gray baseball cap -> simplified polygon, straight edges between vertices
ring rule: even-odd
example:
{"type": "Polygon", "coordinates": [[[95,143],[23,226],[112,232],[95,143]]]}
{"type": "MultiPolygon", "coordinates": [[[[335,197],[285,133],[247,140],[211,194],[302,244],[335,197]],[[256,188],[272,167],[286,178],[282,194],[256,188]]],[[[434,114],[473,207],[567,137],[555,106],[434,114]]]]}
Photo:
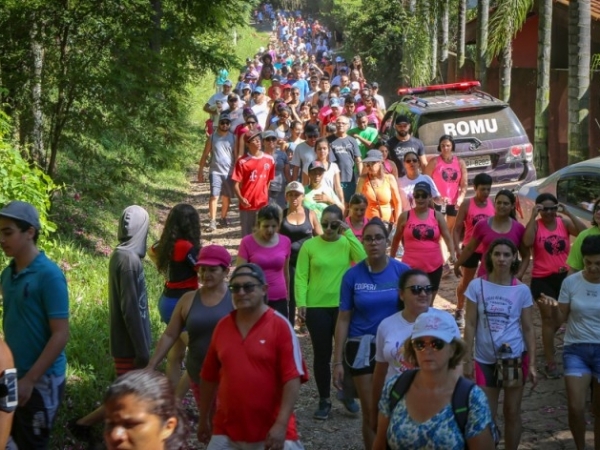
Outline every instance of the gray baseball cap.
{"type": "Polygon", "coordinates": [[[39,214],[35,207],[29,203],[21,201],[13,201],[0,210],[0,216],[23,221],[33,226],[36,230],[40,230],[41,226],[39,218],[39,214]]]}

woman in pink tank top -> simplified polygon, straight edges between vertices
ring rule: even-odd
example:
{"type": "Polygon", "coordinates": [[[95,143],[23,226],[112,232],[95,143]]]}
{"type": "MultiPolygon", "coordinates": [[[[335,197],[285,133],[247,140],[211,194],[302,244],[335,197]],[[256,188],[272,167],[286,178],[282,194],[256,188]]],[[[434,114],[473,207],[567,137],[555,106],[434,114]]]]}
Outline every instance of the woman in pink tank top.
{"type": "MultiPolygon", "coordinates": [[[[460,258],[461,248],[461,237],[463,237],[462,244],[462,248],[467,246],[472,236],[475,225],[481,220],[485,220],[494,215],[495,211],[493,202],[489,197],[493,180],[489,174],[481,173],[474,177],[475,196],[464,200],[460,206],[452,234],[457,258],[460,258]]],[[[455,313],[456,322],[461,329],[465,324],[465,316],[464,312],[465,298],[464,294],[470,282],[474,277],[483,253],[483,246],[480,244],[470,258],[463,263],[461,267],[462,276],[459,281],[456,291],[457,299],[457,307],[455,313]]]]}
{"type": "MultiPolygon", "coordinates": [[[[538,196],[523,238],[523,244],[531,248],[533,252],[533,264],[530,288],[534,300],[538,299],[542,293],[553,298],[558,298],[562,284],[568,273],[567,260],[570,247],[570,236],[576,236],[587,227],[567,209],[559,203],[556,197],[548,192],[538,196]],[[557,216],[559,209],[566,217],[557,216]]],[[[542,341],[546,363],[544,367],[545,373],[548,378],[557,378],[561,375],[554,357],[554,337],[562,322],[558,319],[557,308],[537,302],[542,320],[542,341]]]]}
{"type": "Polygon", "coordinates": [[[449,135],[442,135],[439,140],[438,151],[441,154],[431,159],[425,168],[424,173],[432,178],[441,196],[442,205],[436,205],[436,210],[441,212],[445,215],[449,230],[453,230],[459,206],[463,201],[467,192],[467,186],[468,178],[466,164],[454,154],[456,147],[453,137],[449,135]]]}
{"type": "Polygon", "coordinates": [[[362,235],[364,227],[368,222],[370,220],[366,217],[367,199],[361,194],[353,194],[349,202],[349,213],[345,220],[358,240],[362,241],[362,235]]]}
{"type": "Polygon", "coordinates": [[[454,260],[454,247],[449,230],[442,214],[430,208],[431,198],[431,186],[426,182],[420,182],[415,185],[413,195],[416,207],[401,214],[397,224],[397,229],[391,246],[390,255],[395,256],[401,239],[403,240],[404,248],[403,262],[412,268],[422,270],[428,274],[433,289],[431,300],[432,305],[438,290],[442,275],[444,260],[440,243],[441,236],[450,250],[451,260],[454,260]]]}

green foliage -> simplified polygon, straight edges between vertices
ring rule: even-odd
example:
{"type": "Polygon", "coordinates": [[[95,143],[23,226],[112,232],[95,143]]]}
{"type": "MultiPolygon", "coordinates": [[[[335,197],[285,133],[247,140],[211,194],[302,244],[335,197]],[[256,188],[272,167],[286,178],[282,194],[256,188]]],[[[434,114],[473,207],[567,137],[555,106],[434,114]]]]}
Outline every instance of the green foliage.
{"type": "Polygon", "coordinates": [[[496,7],[489,20],[489,36],[485,55],[488,63],[503,50],[509,40],[512,40],[521,29],[527,18],[528,13],[530,12],[534,4],[533,0],[500,0],[496,2],[496,7]]]}
{"type": "Polygon", "coordinates": [[[5,138],[10,129],[8,117],[0,111],[0,208],[13,200],[21,200],[33,204],[39,212],[43,239],[56,230],[56,225],[49,219],[48,214],[50,207],[50,195],[59,187],[38,167],[30,164],[24,159],[19,151],[8,143],[5,138]]]}

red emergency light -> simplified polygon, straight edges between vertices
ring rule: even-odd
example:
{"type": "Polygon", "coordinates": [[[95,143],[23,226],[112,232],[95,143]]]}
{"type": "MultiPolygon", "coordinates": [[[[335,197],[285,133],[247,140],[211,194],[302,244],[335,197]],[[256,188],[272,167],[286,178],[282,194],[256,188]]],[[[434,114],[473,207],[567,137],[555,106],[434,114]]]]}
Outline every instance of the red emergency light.
{"type": "Polygon", "coordinates": [[[442,84],[427,86],[411,88],[402,88],[398,89],[398,95],[403,95],[418,94],[428,92],[450,90],[468,90],[468,89],[481,86],[479,81],[466,81],[456,83],[442,84]]]}

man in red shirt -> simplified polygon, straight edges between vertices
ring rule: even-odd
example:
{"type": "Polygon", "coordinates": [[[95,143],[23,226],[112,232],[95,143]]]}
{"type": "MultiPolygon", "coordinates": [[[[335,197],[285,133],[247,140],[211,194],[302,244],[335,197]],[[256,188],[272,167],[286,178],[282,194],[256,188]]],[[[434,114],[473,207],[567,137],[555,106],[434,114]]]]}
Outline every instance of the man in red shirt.
{"type": "Polygon", "coordinates": [[[273,157],[261,151],[262,142],[260,130],[249,130],[244,136],[249,153],[236,161],[232,177],[235,193],[239,200],[240,218],[242,237],[252,233],[255,224],[257,211],[262,207],[268,204],[269,199],[268,194],[269,185],[275,174],[275,166],[273,157]]]}
{"type": "Polygon", "coordinates": [[[253,263],[239,265],[231,275],[229,286],[232,296],[235,310],[217,324],[201,372],[198,439],[205,443],[210,439],[207,450],[221,450],[242,448],[250,450],[303,450],[303,445],[299,441],[293,409],[298,396],[301,383],[308,380],[307,372],[297,337],[288,320],[267,305],[266,297],[267,291],[266,278],[261,268],[253,263]],[[210,412],[217,394],[216,411],[211,425],[210,412]]]}

